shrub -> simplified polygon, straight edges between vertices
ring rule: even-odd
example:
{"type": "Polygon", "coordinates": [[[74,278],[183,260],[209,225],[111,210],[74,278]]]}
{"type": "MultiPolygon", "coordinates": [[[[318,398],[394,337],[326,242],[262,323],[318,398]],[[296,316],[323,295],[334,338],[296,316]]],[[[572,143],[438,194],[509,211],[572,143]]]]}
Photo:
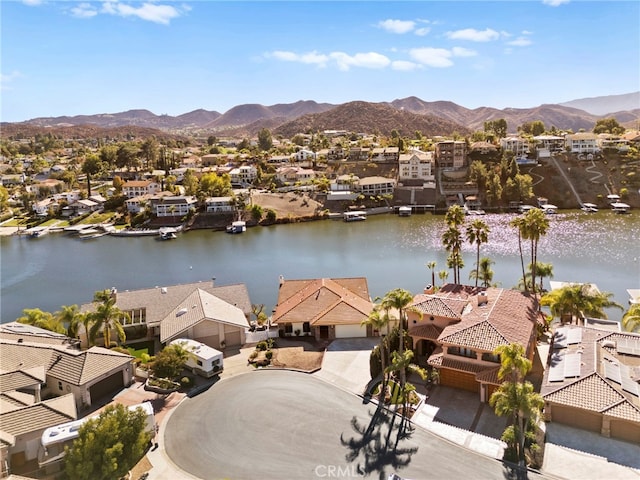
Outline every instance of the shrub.
{"type": "Polygon", "coordinates": [[[267,352],[266,350],[265,357],[269,360],[271,360],[273,356],[273,351],[269,350],[267,352]]]}
{"type": "Polygon", "coordinates": [[[256,350],[263,351],[267,350],[269,347],[268,348],[268,343],[265,341],[261,341],[256,344],[256,350]]]}
{"type": "Polygon", "coordinates": [[[255,359],[258,355],[258,351],[256,350],[254,350],[249,356],[249,360],[255,360],[255,359]]]}
{"type": "Polygon", "coordinates": [[[187,376],[185,376],[180,379],[180,383],[183,388],[187,388],[191,386],[193,383],[193,379],[187,376]]]}

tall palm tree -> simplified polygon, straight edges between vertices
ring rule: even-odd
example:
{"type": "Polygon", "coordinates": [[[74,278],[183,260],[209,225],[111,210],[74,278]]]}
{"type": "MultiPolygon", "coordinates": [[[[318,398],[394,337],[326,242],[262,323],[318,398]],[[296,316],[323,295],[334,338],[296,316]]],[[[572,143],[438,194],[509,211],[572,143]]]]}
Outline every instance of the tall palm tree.
{"type": "Polygon", "coordinates": [[[426,380],[428,375],[426,370],[413,363],[414,352],[410,350],[408,350],[401,353],[397,352],[393,352],[392,355],[391,363],[384,373],[390,374],[398,371],[401,379],[400,384],[403,408],[403,414],[407,415],[408,411],[409,397],[409,392],[415,390],[415,386],[407,390],[406,372],[418,374],[422,380],[426,380]],[[401,378],[404,376],[404,380],[401,378]]]}
{"type": "Polygon", "coordinates": [[[528,292],[527,282],[525,269],[524,258],[522,243],[524,227],[525,222],[523,216],[519,216],[510,221],[509,225],[515,228],[518,234],[518,242],[522,273],[522,282],[524,287],[524,291],[528,292]]]}
{"type": "MultiPolygon", "coordinates": [[[[374,329],[380,331],[385,327],[389,327],[389,316],[380,305],[376,305],[367,318],[361,322],[361,325],[365,325],[370,326],[374,329]]],[[[381,335],[379,347],[381,362],[381,369],[383,373],[381,392],[383,395],[386,390],[386,366],[388,354],[385,344],[386,344],[385,337],[381,335]]],[[[388,335],[386,339],[388,341],[388,335]]]]}
{"type": "Polygon", "coordinates": [[[97,291],[94,295],[94,303],[97,303],[96,310],[91,313],[91,326],[89,332],[89,343],[93,345],[98,334],[101,330],[104,338],[104,346],[109,349],[111,345],[111,335],[114,331],[121,343],[125,341],[126,337],[124,329],[121,320],[124,319],[130,319],[130,315],[116,307],[116,300],[108,289],[103,291],[97,291]]]}
{"type": "MultiPolygon", "coordinates": [[[[523,382],[505,382],[491,395],[489,403],[495,409],[495,413],[499,416],[511,416],[516,442],[515,446],[521,468],[525,466],[525,451],[524,451],[527,426],[533,421],[535,421],[540,417],[544,402],[540,394],[536,393],[532,383],[528,381],[523,382]]],[[[507,430],[503,436],[503,440],[506,435],[507,430]]]]}
{"type": "Polygon", "coordinates": [[[445,231],[442,236],[442,241],[449,254],[447,258],[447,266],[452,269],[454,276],[454,283],[459,285],[459,271],[464,265],[461,255],[462,243],[463,241],[461,233],[457,226],[450,225],[445,231]]]}
{"type": "Polygon", "coordinates": [[[534,208],[531,209],[525,214],[524,219],[525,219],[523,237],[530,240],[531,250],[531,274],[532,290],[535,296],[536,292],[537,264],[537,258],[539,239],[548,232],[549,226],[549,219],[541,209],[534,208]]]}
{"type": "Polygon", "coordinates": [[[544,278],[553,278],[553,263],[548,263],[538,262],[536,266],[536,271],[539,278],[539,292],[544,292],[544,288],[543,283],[544,278]]]}
{"type": "Polygon", "coordinates": [[[438,274],[440,280],[441,280],[442,284],[443,286],[448,278],[449,274],[449,273],[447,270],[441,270],[438,274]]]}
{"type": "Polygon", "coordinates": [[[501,366],[498,372],[498,379],[514,382],[520,382],[532,368],[532,363],[525,355],[525,350],[522,344],[515,343],[500,345],[494,349],[493,353],[500,356],[500,360],[501,366]]]}
{"type": "MultiPolygon", "coordinates": [[[[398,352],[401,357],[403,357],[405,344],[404,331],[408,327],[407,322],[407,313],[413,300],[413,296],[411,292],[398,288],[388,292],[383,298],[381,302],[382,308],[389,310],[394,310],[398,311],[399,317],[399,348],[398,352]]],[[[400,378],[401,388],[403,388],[406,381],[406,373],[403,369],[400,373],[400,378]]]]}
{"type": "Polygon", "coordinates": [[[431,285],[435,288],[435,272],[434,270],[436,266],[436,262],[435,261],[431,261],[426,264],[426,267],[430,269],[431,273],[432,281],[431,285]]]}
{"type": "Polygon", "coordinates": [[[640,304],[636,303],[632,304],[622,318],[622,324],[625,330],[632,332],[640,332],[640,304]]]}
{"type": "Polygon", "coordinates": [[[67,336],[76,339],[78,336],[79,330],[82,320],[82,316],[77,305],[72,305],[68,306],[62,306],[60,311],[55,313],[55,317],[66,327],[66,332],[67,336]]]}
{"type": "Polygon", "coordinates": [[[475,287],[478,287],[478,279],[479,277],[478,272],[480,265],[480,247],[482,243],[487,243],[490,230],[489,226],[484,221],[477,219],[467,226],[466,233],[466,237],[468,242],[476,245],[476,264],[475,287]]]}

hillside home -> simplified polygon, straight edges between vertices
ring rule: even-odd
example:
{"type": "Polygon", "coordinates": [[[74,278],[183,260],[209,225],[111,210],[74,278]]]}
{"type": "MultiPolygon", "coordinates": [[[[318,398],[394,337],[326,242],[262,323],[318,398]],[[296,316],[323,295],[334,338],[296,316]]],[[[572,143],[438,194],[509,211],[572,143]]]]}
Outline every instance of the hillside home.
{"type": "Polygon", "coordinates": [[[371,154],[371,161],[376,162],[394,163],[398,161],[400,156],[399,149],[398,147],[387,147],[385,148],[381,147],[377,147],[372,149],[371,154]]]}
{"type": "Polygon", "coordinates": [[[328,149],[326,155],[327,161],[330,162],[335,161],[339,161],[345,159],[346,155],[344,149],[341,147],[337,146],[328,149]]]}
{"type": "Polygon", "coordinates": [[[231,179],[231,183],[234,187],[238,187],[242,188],[250,185],[254,182],[257,177],[257,168],[252,165],[244,165],[239,167],[232,169],[229,173],[231,179]]]}
{"type": "Polygon", "coordinates": [[[418,312],[408,312],[409,331],[419,362],[438,369],[440,384],[479,393],[479,401],[486,402],[501,383],[497,376],[500,365],[500,357],[492,353],[497,346],[518,343],[524,347],[527,358],[533,359],[536,343],[536,324],[542,321],[542,314],[538,311],[535,297],[518,291],[499,288],[486,288],[447,284],[436,292],[429,290],[423,294],[416,295],[411,306],[418,312]]]}
{"type": "Polygon", "coordinates": [[[554,331],[541,390],[545,403],[544,412],[545,420],[599,433],[603,436],[640,444],[640,335],[574,325],[564,325],[554,331]]]}
{"type": "Polygon", "coordinates": [[[350,147],[349,153],[348,160],[355,162],[365,162],[369,160],[369,156],[372,149],[365,147],[350,147]]]}
{"type": "Polygon", "coordinates": [[[129,213],[135,214],[139,213],[145,209],[145,208],[149,208],[152,212],[155,212],[153,205],[157,203],[164,197],[172,197],[174,194],[171,192],[166,191],[162,191],[154,194],[150,194],[129,198],[125,201],[125,205],[129,213]]]}
{"type": "Polygon", "coordinates": [[[226,196],[224,197],[209,197],[205,199],[205,210],[207,213],[218,214],[230,214],[234,212],[235,207],[234,198],[230,196],[226,196]]]}
{"type": "Polygon", "coordinates": [[[305,149],[301,149],[294,154],[293,157],[296,162],[315,161],[316,159],[316,153],[310,150],[305,149]]]}
{"type": "Polygon", "coordinates": [[[366,196],[389,195],[393,195],[396,184],[396,180],[378,176],[372,176],[359,179],[356,186],[356,190],[360,193],[366,196]]]}
{"type": "Polygon", "coordinates": [[[443,169],[460,169],[467,166],[466,155],[466,143],[463,141],[440,141],[435,144],[435,151],[436,167],[443,169]]]}
{"type": "Polygon", "coordinates": [[[316,176],[315,172],[311,169],[306,169],[299,167],[288,167],[281,167],[276,170],[276,179],[283,184],[293,184],[299,182],[307,182],[311,180],[316,176]]]}
{"type": "Polygon", "coordinates": [[[349,175],[344,174],[346,175],[341,175],[334,179],[330,184],[330,190],[333,192],[347,192],[355,190],[356,186],[359,181],[359,177],[351,174],[349,175]]]}
{"type": "Polygon", "coordinates": [[[532,137],[537,149],[545,149],[551,152],[560,152],[564,151],[565,147],[565,141],[564,137],[560,136],[548,135],[540,135],[538,136],[532,137]]]}
{"type": "Polygon", "coordinates": [[[527,157],[530,151],[530,148],[528,140],[520,137],[512,136],[507,137],[500,139],[500,145],[503,151],[509,151],[514,154],[516,158],[527,157]]]}
{"type": "Polygon", "coordinates": [[[592,133],[580,132],[582,133],[570,134],[565,136],[565,148],[572,153],[580,154],[583,153],[598,153],[600,150],[598,144],[596,135],[592,133]]]}
{"type": "Polygon", "coordinates": [[[417,150],[413,150],[406,154],[400,154],[398,160],[398,181],[404,184],[419,183],[419,184],[436,182],[433,173],[433,152],[424,152],[417,150]]]}
{"type": "Polygon", "coordinates": [[[362,321],[367,319],[373,308],[366,279],[361,277],[351,278],[326,278],[302,280],[286,280],[280,276],[278,299],[272,319],[272,324],[278,325],[281,336],[312,336],[319,340],[329,340],[337,338],[367,337],[374,335],[371,326],[362,326],[362,321]]]}
{"type": "MultiPolygon", "coordinates": [[[[217,349],[227,346],[239,346],[245,343],[245,329],[249,328],[249,320],[251,313],[251,304],[246,286],[242,284],[223,286],[216,286],[210,281],[150,288],[130,291],[119,291],[114,288],[112,292],[117,307],[129,314],[130,318],[124,325],[128,346],[136,343],[154,341],[156,351],[164,344],[178,337],[190,338],[217,349]]],[[[81,311],[86,312],[95,310],[95,304],[89,303],[81,306],[81,311]]],[[[82,340],[86,344],[86,336],[82,336],[82,340]]]]}
{"type": "Polygon", "coordinates": [[[156,193],[160,191],[161,187],[157,182],[149,180],[135,180],[131,181],[128,181],[123,184],[123,194],[129,199],[145,195],[151,195],[156,193]]]}

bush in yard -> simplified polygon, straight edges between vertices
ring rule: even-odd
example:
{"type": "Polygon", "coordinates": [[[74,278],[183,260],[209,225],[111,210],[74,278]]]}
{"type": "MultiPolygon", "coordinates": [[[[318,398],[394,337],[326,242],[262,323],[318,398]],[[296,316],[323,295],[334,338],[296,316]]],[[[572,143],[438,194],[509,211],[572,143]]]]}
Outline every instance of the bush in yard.
{"type": "Polygon", "coordinates": [[[155,377],[172,379],[180,375],[191,353],[181,345],[175,344],[166,347],[155,356],[155,360],[152,367],[152,372],[155,377]]]}
{"type": "Polygon", "coordinates": [[[271,360],[273,356],[273,351],[269,350],[265,352],[265,357],[269,360],[271,360]]]}

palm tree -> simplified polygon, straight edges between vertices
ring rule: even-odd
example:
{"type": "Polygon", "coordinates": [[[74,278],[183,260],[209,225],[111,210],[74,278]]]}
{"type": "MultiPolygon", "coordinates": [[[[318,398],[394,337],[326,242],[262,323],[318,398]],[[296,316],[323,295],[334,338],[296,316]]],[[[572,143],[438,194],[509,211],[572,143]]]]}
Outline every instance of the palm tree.
{"type": "Polygon", "coordinates": [[[103,291],[97,291],[94,295],[94,303],[98,304],[95,311],[91,313],[91,326],[89,332],[89,343],[93,345],[98,334],[101,330],[104,338],[104,347],[109,348],[111,344],[111,332],[115,332],[120,342],[124,342],[126,338],[125,332],[121,320],[130,318],[129,314],[119,309],[116,305],[116,299],[108,289],[103,291]]]}
{"type": "Polygon", "coordinates": [[[405,388],[411,385],[406,383],[406,372],[418,374],[422,380],[426,380],[428,375],[425,369],[422,368],[412,362],[414,355],[413,351],[408,350],[401,353],[397,352],[393,352],[390,366],[384,372],[389,374],[397,372],[400,376],[400,386],[402,398],[403,410],[403,414],[406,416],[408,412],[409,396],[410,391],[416,390],[412,384],[409,389],[405,388]]]}
{"type": "Polygon", "coordinates": [[[532,363],[525,355],[525,349],[521,344],[515,343],[500,345],[494,349],[493,353],[500,356],[500,360],[501,366],[498,372],[498,379],[516,382],[521,381],[532,368],[532,363]]]}
{"type": "Polygon", "coordinates": [[[622,324],[625,330],[632,332],[640,332],[640,303],[633,303],[629,308],[622,318],[622,324]]]}
{"type": "Polygon", "coordinates": [[[83,314],[79,311],[79,307],[76,305],[71,305],[69,306],[62,306],[60,311],[56,312],[55,316],[66,328],[66,335],[72,338],[78,338],[79,328],[82,322],[83,314]]]}
{"type": "Polygon", "coordinates": [[[442,282],[442,285],[444,285],[449,275],[449,272],[446,270],[441,270],[438,274],[439,278],[442,282]]]}
{"type": "MultiPolygon", "coordinates": [[[[407,322],[407,312],[410,308],[409,306],[413,300],[413,296],[411,292],[398,288],[388,292],[383,298],[381,304],[382,308],[389,310],[394,309],[398,311],[399,317],[399,348],[398,353],[403,358],[405,343],[404,330],[408,327],[407,322]]],[[[400,372],[400,385],[402,389],[406,382],[406,372],[402,369],[400,372]]]]}
{"type": "Polygon", "coordinates": [[[552,315],[561,319],[570,315],[571,321],[581,319],[588,317],[607,318],[605,311],[608,308],[618,308],[623,310],[622,306],[611,300],[613,294],[608,292],[599,292],[594,287],[589,284],[572,284],[552,291],[542,296],[539,303],[544,306],[548,306],[552,315]]]}
{"type": "Polygon", "coordinates": [[[486,288],[492,286],[492,282],[494,273],[490,266],[496,263],[487,257],[482,257],[480,261],[479,267],[474,270],[470,271],[469,276],[470,279],[476,279],[476,286],[479,279],[482,286],[486,288]]]}
{"type": "Polygon", "coordinates": [[[540,238],[548,233],[549,225],[549,221],[547,217],[541,209],[534,208],[530,210],[525,214],[524,219],[525,219],[523,237],[530,240],[531,248],[531,272],[532,290],[535,296],[536,292],[537,264],[537,257],[538,245],[540,238]]]}
{"type": "Polygon", "coordinates": [[[477,219],[467,226],[466,235],[468,242],[476,245],[476,264],[475,287],[478,287],[478,272],[480,265],[480,247],[482,243],[487,243],[488,239],[488,235],[490,230],[488,225],[484,221],[477,219]]]}
{"type": "MultiPolygon", "coordinates": [[[[540,394],[536,393],[532,383],[528,381],[522,382],[505,382],[491,395],[489,403],[495,409],[495,413],[499,416],[512,416],[514,435],[516,442],[515,449],[517,453],[520,466],[524,468],[525,462],[525,454],[524,450],[527,426],[532,422],[534,422],[540,417],[544,402],[540,394]]],[[[507,437],[510,429],[508,428],[503,435],[503,440],[507,437]]]]}
{"type": "Polygon", "coordinates": [[[518,235],[518,242],[520,258],[521,262],[522,274],[522,282],[524,286],[524,291],[528,292],[527,282],[524,262],[524,258],[522,246],[523,233],[524,229],[524,216],[519,216],[510,221],[510,226],[511,226],[516,228],[518,235]]]}
{"type": "MultiPolygon", "coordinates": [[[[361,322],[361,325],[365,325],[370,326],[374,329],[379,331],[384,327],[389,327],[389,318],[388,311],[385,315],[385,313],[380,305],[376,305],[367,318],[361,322]]],[[[386,390],[386,360],[388,356],[385,345],[385,337],[380,335],[380,343],[379,347],[381,362],[381,369],[383,373],[381,392],[383,395],[386,390]]]]}
{"type": "Polygon", "coordinates": [[[447,258],[447,266],[453,270],[455,284],[459,284],[459,271],[464,265],[461,255],[462,241],[462,236],[458,227],[454,225],[450,225],[445,231],[442,236],[442,241],[449,254],[447,258]]]}
{"type": "Polygon", "coordinates": [[[436,266],[436,262],[435,261],[431,261],[426,264],[426,267],[430,269],[432,278],[432,282],[431,284],[435,289],[435,272],[434,270],[436,266]]]}
{"type": "Polygon", "coordinates": [[[24,316],[18,318],[16,322],[30,325],[57,333],[66,334],[66,330],[63,324],[53,315],[49,312],[42,311],[41,309],[36,308],[34,309],[23,309],[24,316]]]}

